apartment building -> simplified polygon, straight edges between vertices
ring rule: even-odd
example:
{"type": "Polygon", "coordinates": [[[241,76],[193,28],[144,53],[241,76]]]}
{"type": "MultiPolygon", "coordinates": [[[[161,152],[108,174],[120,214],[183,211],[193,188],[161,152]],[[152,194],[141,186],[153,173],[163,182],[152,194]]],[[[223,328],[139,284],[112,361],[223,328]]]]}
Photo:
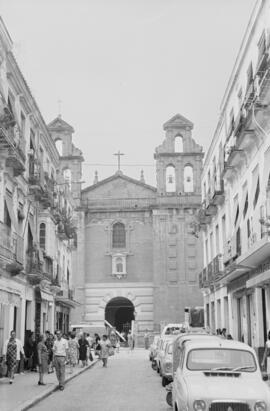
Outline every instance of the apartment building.
{"type": "Polygon", "coordinates": [[[199,227],[202,232],[204,249],[204,269],[199,275],[199,282],[204,298],[206,324],[213,330],[225,327],[234,338],[250,344],[260,352],[266,339],[267,332],[270,328],[270,161],[270,0],[258,0],[250,19],[222,101],[220,117],[209,149],[206,156],[202,176],[202,207],[199,213],[199,227]]]}
{"type": "Polygon", "coordinates": [[[59,117],[47,126],[16,61],[12,49],[12,41],[3,22],[0,18],[0,356],[1,356],[3,344],[12,329],[16,330],[18,338],[22,340],[33,330],[37,335],[48,329],[53,331],[56,327],[68,332],[70,311],[77,303],[73,300],[72,271],[72,254],[76,246],[76,234],[75,201],[73,197],[72,186],[81,176],[81,167],[82,155],[70,142],[69,151],[64,158],[57,148],[52,123],[62,121],[62,129],[58,125],[58,140],[71,139],[63,128],[63,121],[59,117]],[[68,154],[71,167],[76,169],[76,175],[68,172],[67,159],[68,154]]]}

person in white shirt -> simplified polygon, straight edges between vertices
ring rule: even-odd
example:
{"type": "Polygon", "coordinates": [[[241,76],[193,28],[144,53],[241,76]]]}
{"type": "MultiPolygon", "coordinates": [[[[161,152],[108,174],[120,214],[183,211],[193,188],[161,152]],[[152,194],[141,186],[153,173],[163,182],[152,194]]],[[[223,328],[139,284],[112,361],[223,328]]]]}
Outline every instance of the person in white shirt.
{"type": "Polygon", "coordinates": [[[14,379],[14,374],[17,367],[18,363],[20,360],[20,355],[21,353],[23,357],[25,356],[23,346],[20,340],[16,338],[16,333],[13,329],[10,334],[10,338],[6,341],[4,345],[3,352],[4,360],[7,364],[8,376],[10,379],[9,383],[12,384],[14,379]]]}
{"type": "Polygon", "coordinates": [[[53,360],[56,371],[57,378],[59,383],[59,388],[60,390],[64,390],[65,378],[65,368],[66,358],[68,351],[68,342],[66,339],[62,338],[62,334],[60,330],[56,331],[56,340],[54,341],[53,350],[53,360]]]}

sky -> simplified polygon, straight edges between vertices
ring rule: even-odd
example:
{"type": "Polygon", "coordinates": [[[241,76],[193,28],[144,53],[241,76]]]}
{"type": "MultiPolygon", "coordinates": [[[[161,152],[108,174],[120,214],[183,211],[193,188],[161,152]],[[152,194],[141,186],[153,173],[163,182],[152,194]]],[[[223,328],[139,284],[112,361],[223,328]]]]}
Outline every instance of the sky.
{"type": "Polygon", "coordinates": [[[62,118],[74,127],[74,143],[83,151],[85,162],[83,169],[84,186],[93,183],[95,169],[100,180],[112,175],[117,170],[117,159],[113,154],[120,150],[125,154],[121,159],[123,172],[131,177],[138,179],[143,168],[146,182],[156,186],[154,154],[155,149],[164,139],[163,124],[178,112],[194,123],[193,137],[206,150],[210,143],[218,120],[220,104],[248,22],[256,0],[0,0],[0,12],[14,43],[14,53],[46,122],[50,122],[61,112],[62,118]]]}

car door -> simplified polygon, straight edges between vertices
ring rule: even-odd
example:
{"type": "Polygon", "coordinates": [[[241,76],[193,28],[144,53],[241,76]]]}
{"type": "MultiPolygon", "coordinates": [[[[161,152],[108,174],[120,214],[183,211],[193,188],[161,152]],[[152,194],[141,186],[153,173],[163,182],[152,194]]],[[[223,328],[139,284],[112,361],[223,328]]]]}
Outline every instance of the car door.
{"type": "Polygon", "coordinates": [[[176,390],[175,400],[177,404],[178,408],[179,411],[186,410],[187,400],[187,389],[184,377],[184,370],[185,352],[185,348],[183,345],[180,350],[180,355],[179,366],[178,366],[175,378],[175,392],[176,390]]]}

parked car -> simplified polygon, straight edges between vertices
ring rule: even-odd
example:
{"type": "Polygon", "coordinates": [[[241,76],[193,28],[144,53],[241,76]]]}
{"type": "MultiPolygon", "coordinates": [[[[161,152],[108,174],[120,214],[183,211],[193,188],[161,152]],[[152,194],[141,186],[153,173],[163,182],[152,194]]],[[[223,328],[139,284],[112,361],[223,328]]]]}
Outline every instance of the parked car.
{"type": "Polygon", "coordinates": [[[172,381],[173,377],[173,371],[172,373],[173,365],[172,357],[173,347],[173,341],[168,341],[165,346],[164,354],[160,361],[160,375],[162,378],[162,386],[164,387],[170,383],[172,381]]]}
{"type": "Polygon", "coordinates": [[[155,335],[152,344],[150,345],[149,352],[149,360],[152,361],[153,361],[153,360],[156,356],[156,354],[158,342],[160,339],[160,335],[155,335]]]}
{"type": "Polygon", "coordinates": [[[157,372],[160,373],[161,367],[161,363],[163,360],[165,353],[165,349],[168,342],[172,342],[176,337],[175,335],[165,335],[160,339],[157,350],[157,354],[155,359],[157,366],[157,372]]]}
{"type": "Polygon", "coordinates": [[[255,351],[246,344],[234,341],[222,339],[200,339],[202,340],[187,341],[183,346],[180,355],[180,362],[174,377],[172,395],[173,405],[174,411],[194,410],[201,411],[212,410],[210,411],[232,410],[251,411],[249,410],[260,411],[270,409],[270,391],[268,387],[262,379],[261,373],[255,351]]]}
{"type": "Polygon", "coordinates": [[[184,344],[188,341],[194,341],[192,340],[198,341],[208,339],[215,339],[220,340],[220,336],[212,335],[201,329],[197,330],[197,331],[193,330],[184,334],[181,334],[176,337],[173,343],[173,350],[172,357],[173,365],[172,374],[174,375],[179,365],[180,355],[182,349],[184,344]]]}
{"type": "Polygon", "coordinates": [[[165,326],[162,331],[161,336],[162,337],[166,335],[179,334],[181,332],[185,332],[185,328],[184,324],[180,323],[181,324],[170,323],[165,326]]]}

